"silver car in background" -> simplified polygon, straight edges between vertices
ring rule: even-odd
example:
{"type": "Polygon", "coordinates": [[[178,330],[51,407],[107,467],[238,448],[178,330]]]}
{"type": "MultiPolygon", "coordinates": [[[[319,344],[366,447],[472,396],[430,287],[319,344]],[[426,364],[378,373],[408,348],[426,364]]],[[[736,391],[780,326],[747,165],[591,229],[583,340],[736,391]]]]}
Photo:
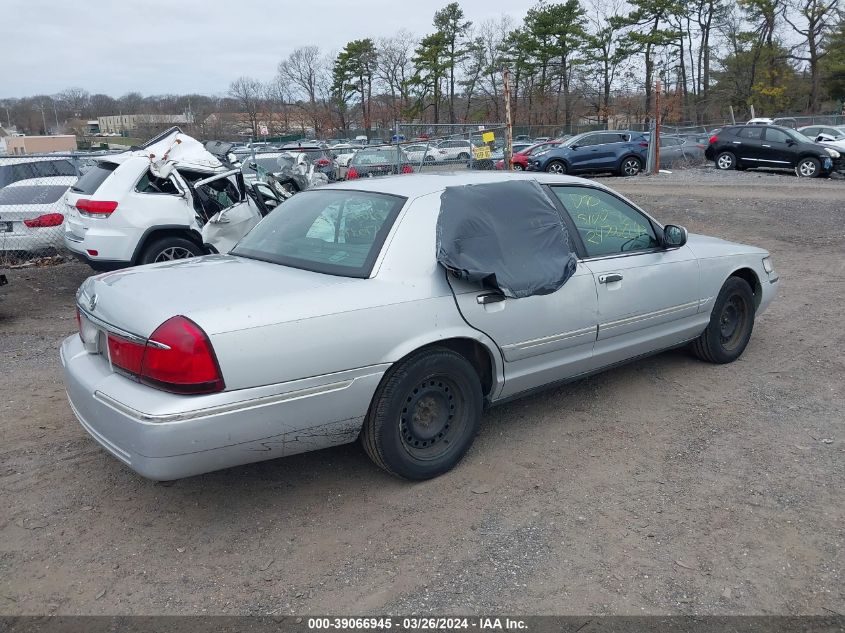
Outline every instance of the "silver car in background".
{"type": "MultiPolygon", "coordinates": [[[[230,253],[140,267],[88,278],[76,295],[80,332],[66,339],[60,350],[70,405],[83,427],[109,452],[146,478],[167,480],[355,441],[386,471],[411,479],[432,478],[452,468],[470,447],[484,408],[651,353],[687,344],[704,360],[722,364],[739,358],[748,343],[754,321],[776,295],[778,279],[767,251],[664,225],[599,182],[548,174],[486,172],[399,176],[336,184],[295,195],[266,217],[230,253]],[[435,248],[442,193],[451,186],[483,188],[512,179],[537,182],[560,215],[578,262],[574,273],[556,292],[513,299],[447,272],[436,260],[435,248]]],[[[506,246],[507,235],[492,236],[506,246]]]]}

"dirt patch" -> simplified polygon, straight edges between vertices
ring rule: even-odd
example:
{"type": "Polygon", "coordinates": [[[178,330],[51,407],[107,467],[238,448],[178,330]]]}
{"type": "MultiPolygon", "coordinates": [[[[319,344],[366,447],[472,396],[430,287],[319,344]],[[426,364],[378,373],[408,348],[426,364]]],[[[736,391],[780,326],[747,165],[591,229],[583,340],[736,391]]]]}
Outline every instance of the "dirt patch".
{"type": "Polygon", "coordinates": [[[11,271],[0,307],[0,420],[0,612],[7,614],[352,613],[392,612],[455,613],[502,611],[531,614],[845,614],[843,542],[845,535],[845,395],[843,389],[845,334],[845,238],[842,182],[805,182],[789,176],[769,176],[758,186],[739,173],[713,183],[675,174],[653,178],[603,179],[668,223],[769,248],[781,275],[781,294],[757,323],[752,340],[742,360],[727,366],[704,365],[684,351],[673,351],[489,411],[473,448],[456,470],[431,482],[407,483],[380,472],[355,445],[227,470],[162,486],[139,478],[99,448],[75,421],[64,398],[57,349],[62,338],[74,331],[73,292],[90,271],[78,264],[11,271]]]}

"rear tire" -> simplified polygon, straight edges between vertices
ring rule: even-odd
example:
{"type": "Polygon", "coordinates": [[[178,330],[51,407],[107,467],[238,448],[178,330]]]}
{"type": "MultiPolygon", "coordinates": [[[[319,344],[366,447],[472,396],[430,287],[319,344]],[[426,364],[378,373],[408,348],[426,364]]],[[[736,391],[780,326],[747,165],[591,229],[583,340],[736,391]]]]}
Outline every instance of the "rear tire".
{"type": "Polygon", "coordinates": [[[708,326],[696,340],[692,342],[691,347],[696,356],[702,360],[713,363],[722,364],[732,362],[741,356],[749,341],[753,330],[755,311],[754,295],[751,288],[746,281],[738,277],[730,277],[723,286],[716,300],[708,326]]]}
{"type": "Polygon", "coordinates": [[[642,162],[638,157],[630,156],[621,161],[618,173],[620,176],[629,177],[638,175],[644,166],[642,162]]]}
{"type": "Polygon", "coordinates": [[[737,161],[735,155],[730,152],[722,152],[716,156],[715,163],[717,169],[724,170],[729,170],[736,169],[737,161]]]}
{"type": "Polygon", "coordinates": [[[164,237],[154,241],[145,248],[139,260],[139,264],[145,264],[191,258],[204,254],[202,249],[195,243],[185,238],[177,237],[164,237]]]}
{"type": "Polygon", "coordinates": [[[514,171],[523,171],[523,168],[521,164],[512,164],[512,167],[514,171]]]}
{"type": "Polygon", "coordinates": [[[470,157],[468,153],[464,153],[462,152],[457,156],[457,160],[462,161],[467,161],[471,158],[470,157]]]}
{"type": "Polygon", "coordinates": [[[463,356],[444,348],[434,348],[411,356],[390,370],[377,389],[364,422],[361,434],[361,442],[366,452],[376,465],[395,475],[414,480],[428,479],[442,474],[454,467],[470,447],[477,431],[482,411],[482,392],[480,380],[474,368],[463,356]]]}

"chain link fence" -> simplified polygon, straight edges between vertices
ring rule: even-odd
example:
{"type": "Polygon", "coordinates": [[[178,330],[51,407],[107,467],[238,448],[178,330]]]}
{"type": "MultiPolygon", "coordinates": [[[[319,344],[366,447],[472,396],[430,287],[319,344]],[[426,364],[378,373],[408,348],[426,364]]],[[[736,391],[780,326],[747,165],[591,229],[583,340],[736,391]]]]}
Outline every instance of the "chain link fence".
{"type": "Polygon", "coordinates": [[[404,160],[418,173],[431,173],[468,170],[494,170],[502,159],[505,141],[505,125],[500,123],[459,125],[439,124],[403,124],[397,124],[393,143],[401,148],[404,160]]]}
{"type": "Polygon", "coordinates": [[[60,153],[0,156],[0,265],[9,266],[34,257],[53,255],[64,250],[63,240],[66,211],[63,194],[93,165],[94,157],[117,152],[101,152],[93,153],[73,152],[60,153]]]}

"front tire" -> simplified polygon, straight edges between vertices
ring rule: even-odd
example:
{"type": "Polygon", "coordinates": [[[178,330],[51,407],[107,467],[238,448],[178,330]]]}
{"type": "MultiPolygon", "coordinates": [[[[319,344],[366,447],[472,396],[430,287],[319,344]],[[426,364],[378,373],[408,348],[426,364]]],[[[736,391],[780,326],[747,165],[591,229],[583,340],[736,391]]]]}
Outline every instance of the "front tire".
{"type": "Polygon", "coordinates": [[[755,311],[756,309],[752,289],[746,281],[737,277],[730,277],[723,286],[716,300],[708,326],[700,336],[692,344],[692,349],[696,356],[702,360],[713,363],[722,364],[732,362],[741,356],[749,341],[753,330],[755,311]]]}
{"type": "Polygon", "coordinates": [[[729,170],[736,169],[737,161],[735,155],[730,152],[722,152],[715,158],[715,165],[720,170],[729,170]]]}
{"type": "Polygon", "coordinates": [[[203,254],[202,249],[195,243],[185,238],[177,237],[164,237],[153,242],[145,248],[140,258],[139,263],[146,264],[184,259],[195,257],[203,254]]]}
{"type": "Polygon", "coordinates": [[[515,171],[523,171],[524,169],[521,164],[512,163],[512,169],[515,171]]]}
{"type": "Polygon", "coordinates": [[[821,164],[817,159],[810,157],[805,157],[800,160],[796,167],[796,174],[798,177],[809,178],[815,178],[819,176],[821,171],[821,164]]]}
{"type": "Polygon", "coordinates": [[[545,170],[546,172],[551,173],[563,175],[567,173],[567,169],[566,164],[562,161],[554,160],[549,162],[545,170]]]}
{"type": "Polygon", "coordinates": [[[411,356],[390,370],[376,391],[361,432],[361,444],[374,463],[390,473],[412,480],[424,480],[443,474],[455,466],[472,444],[481,416],[483,395],[479,378],[474,368],[463,356],[444,348],[434,348],[411,356]]]}

